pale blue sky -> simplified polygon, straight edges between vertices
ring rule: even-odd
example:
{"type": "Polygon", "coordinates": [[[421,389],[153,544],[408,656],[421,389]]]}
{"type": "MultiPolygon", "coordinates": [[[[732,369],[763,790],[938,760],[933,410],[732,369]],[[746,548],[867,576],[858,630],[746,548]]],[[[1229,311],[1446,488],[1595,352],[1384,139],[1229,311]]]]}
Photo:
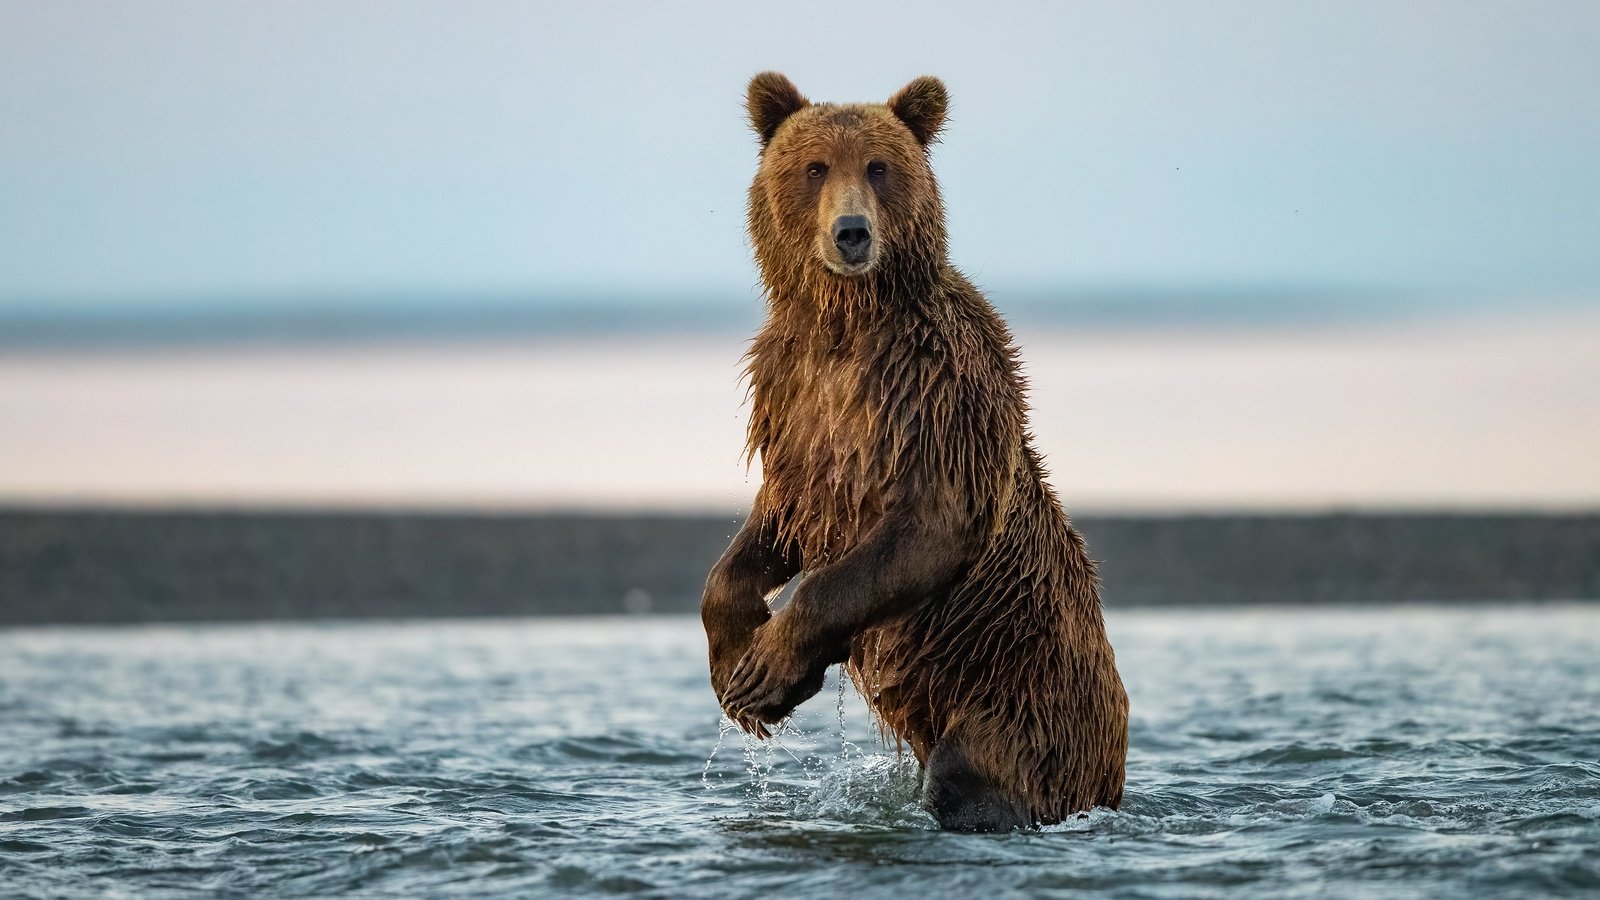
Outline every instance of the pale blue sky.
{"type": "Polygon", "coordinates": [[[1519,293],[1600,293],[1600,2],[1451,2],[1008,4],[925,3],[901,9],[752,4],[285,2],[267,4],[7,2],[0,6],[0,311],[204,303],[298,303],[306,297],[408,297],[626,295],[719,300],[749,296],[755,277],[742,236],[743,197],[756,152],[739,110],[744,82],[757,69],[783,69],[814,99],[880,100],[918,73],[941,75],[953,92],[952,120],[935,160],[946,190],[956,261],[989,288],[1016,290],[1290,285],[1519,293]]]}

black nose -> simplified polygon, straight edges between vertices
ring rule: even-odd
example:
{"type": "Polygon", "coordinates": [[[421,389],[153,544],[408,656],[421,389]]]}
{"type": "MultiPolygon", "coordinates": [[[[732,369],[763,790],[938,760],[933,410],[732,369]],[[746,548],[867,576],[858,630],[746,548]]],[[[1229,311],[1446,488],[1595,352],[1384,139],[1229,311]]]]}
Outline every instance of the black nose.
{"type": "Polygon", "coordinates": [[[871,233],[867,217],[858,215],[848,215],[837,218],[833,227],[834,240],[845,262],[851,264],[866,262],[871,242],[871,233]]]}

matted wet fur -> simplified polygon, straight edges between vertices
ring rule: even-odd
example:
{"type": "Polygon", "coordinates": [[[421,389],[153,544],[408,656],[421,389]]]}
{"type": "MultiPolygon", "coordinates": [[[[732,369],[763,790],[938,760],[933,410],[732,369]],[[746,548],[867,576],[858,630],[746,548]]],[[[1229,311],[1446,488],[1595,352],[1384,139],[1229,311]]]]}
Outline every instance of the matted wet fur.
{"type": "Polygon", "coordinates": [[[1024,388],[1011,335],[988,301],[947,259],[944,211],[927,153],[945,119],[946,92],[937,79],[919,77],[884,104],[812,104],[782,74],[762,73],[749,86],[747,109],[763,148],[749,196],[749,231],[766,289],[768,317],[747,355],[753,402],[747,452],[760,457],[764,479],[749,519],[709,577],[701,614],[707,629],[713,687],[730,716],[758,737],[820,688],[827,665],[843,662],[884,729],[908,744],[926,771],[924,802],[947,828],[991,830],[1057,821],[1074,812],[1121,802],[1127,739],[1127,702],[1103,624],[1094,565],[1049,486],[1027,430],[1024,388]],[[774,616],[765,599],[803,572],[792,601],[774,616]]]}

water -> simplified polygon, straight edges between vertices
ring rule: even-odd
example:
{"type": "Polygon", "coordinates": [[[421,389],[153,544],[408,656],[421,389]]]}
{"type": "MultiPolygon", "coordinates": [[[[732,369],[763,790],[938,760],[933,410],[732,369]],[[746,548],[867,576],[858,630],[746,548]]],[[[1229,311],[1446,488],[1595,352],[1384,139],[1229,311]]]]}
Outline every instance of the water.
{"type": "Polygon", "coordinates": [[[835,896],[1105,895],[1126,897],[1576,895],[1600,890],[1600,607],[1556,606],[1497,610],[1445,607],[1117,612],[1109,620],[1134,708],[1127,799],[1122,812],[1099,811],[1044,832],[981,837],[939,833],[915,803],[915,771],[878,744],[858,698],[847,694],[841,734],[835,684],[805,705],[780,747],[719,733],[696,622],[679,618],[0,631],[0,896],[355,895],[381,897],[583,894],[835,896]]]}

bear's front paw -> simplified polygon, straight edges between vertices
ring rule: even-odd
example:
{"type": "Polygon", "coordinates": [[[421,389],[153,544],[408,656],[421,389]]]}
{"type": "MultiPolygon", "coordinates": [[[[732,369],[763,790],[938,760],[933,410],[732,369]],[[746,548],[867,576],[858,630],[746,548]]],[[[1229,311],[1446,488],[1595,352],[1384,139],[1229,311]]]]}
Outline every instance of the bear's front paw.
{"type": "Polygon", "coordinates": [[[746,721],[775,724],[789,715],[798,704],[821,690],[827,665],[814,665],[797,651],[794,645],[769,623],[757,629],[750,648],[734,668],[721,701],[730,717],[742,724],[746,721]]]}
{"type": "MultiPolygon", "coordinates": [[[[746,655],[752,639],[747,635],[742,640],[717,642],[712,645],[710,656],[711,682],[715,694],[726,710],[730,709],[725,700],[735,667],[746,655]]],[[[747,716],[741,716],[728,712],[729,716],[741,730],[763,740],[771,735],[759,721],[747,716]]]]}

